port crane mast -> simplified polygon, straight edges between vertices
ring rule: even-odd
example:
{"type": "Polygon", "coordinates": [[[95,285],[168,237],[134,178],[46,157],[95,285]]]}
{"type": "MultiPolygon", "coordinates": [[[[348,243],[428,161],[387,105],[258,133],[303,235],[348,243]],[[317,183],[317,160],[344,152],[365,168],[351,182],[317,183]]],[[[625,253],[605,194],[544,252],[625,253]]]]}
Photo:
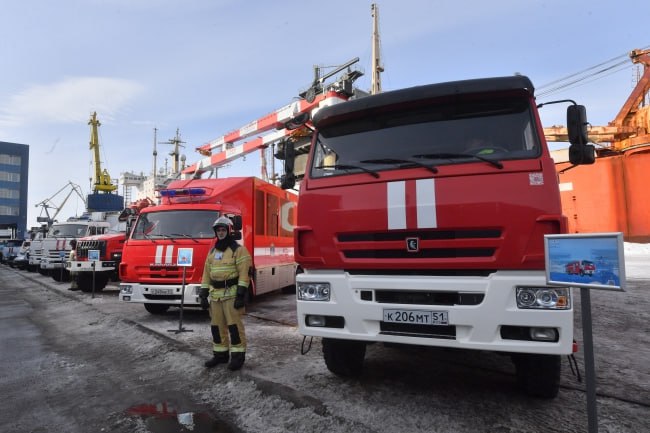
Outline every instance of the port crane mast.
{"type": "Polygon", "coordinates": [[[112,183],[111,177],[106,169],[102,170],[99,149],[99,136],[98,129],[101,124],[97,118],[97,113],[93,112],[88,123],[91,129],[90,138],[90,149],[93,155],[93,162],[94,172],[92,180],[92,184],[93,193],[88,195],[87,202],[87,210],[92,212],[96,211],[105,212],[119,211],[123,209],[124,205],[123,197],[117,194],[113,194],[118,187],[117,185],[112,183]]]}
{"type": "Polygon", "coordinates": [[[285,161],[285,173],[282,177],[281,183],[289,188],[288,184],[295,183],[296,175],[300,177],[300,168],[294,172],[295,167],[294,162],[301,154],[306,158],[311,137],[310,122],[311,116],[320,108],[346,101],[357,94],[358,89],[353,88],[353,82],[364,74],[357,70],[351,70],[350,66],[359,61],[357,57],[336,68],[332,71],[321,75],[321,67],[315,67],[315,77],[310,86],[303,92],[299,94],[299,99],[239,128],[196,148],[197,152],[204,156],[198,162],[182,170],[181,175],[182,179],[200,178],[203,174],[257,150],[263,151],[270,146],[279,145],[274,157],[285,161]],[[347,68],[349,69],[339,78],[331,84],[326,84],[326,80],[347,68]],[[307,119],[307,126],[296,128],[292,125],[293,120],[298,125],[304,124],[307,119]],[[239,144],[238,143],[255,135],[259,136],[239,144]]]}
{"type": "MultiPolygon", "coordinates": [[[[635,49],[628,54],[633,63],[643,65],[643,72],[635,87],[630,94],[613,121],[609,122],[608,126],[589,126],[588,131],[588,139],[595,143],[611,143],[599,150],[599,153],[615,151],[622,151],[629,148],[641,145],[650,144],[650,106],[645,103],[647,97],[650,91],[650,50],[635,49]]],[[[568,141],[567,127],[549,127],[543,130],[547,141],[568,141]]]]}
{"type": "Polygon", "coordinates": [[[95,193],[100,192],[112,192],[117,189],[117,185],[112,184],[111,177],[105,168],[102,171],[99,148],[99,138],[98,129],[101,124],[97,118],[97,113],[93,112],[88,123],[91,127],[90,142],[90,149],[93,153],[93,161],[94,173],[92,181],[93,181],[93,189],[95,193]]]}
{"type": "Polygon", "coordinates": [[[37,222],[47,224],[47,227],[51,226],[54,222],[65,204],[73,193],[77,194],[84,204],[84,210],[86,207],[86,200],[79,186],[70,181],[65,186],[60,189],[50,197],[35,205],[37,207],[41,206],[41,216],[37,216],[37,222]],[[53,202],[54,198],[67,188],[70,188],[64,198],[58,206],[53,202]],[[49,209],[54,209],[55,211],[53,215],[50,216],[49,209]],[[47,216],[42,216],[43,212],[47,216]]]}

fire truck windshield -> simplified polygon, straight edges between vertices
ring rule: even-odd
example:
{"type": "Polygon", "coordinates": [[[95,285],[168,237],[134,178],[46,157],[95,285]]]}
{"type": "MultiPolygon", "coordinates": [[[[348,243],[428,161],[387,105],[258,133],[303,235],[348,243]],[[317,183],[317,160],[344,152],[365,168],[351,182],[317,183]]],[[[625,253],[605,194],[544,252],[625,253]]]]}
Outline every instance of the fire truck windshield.
{"type": "Polygon", "coordinates": [[[436,167],[442,165],[481,162],[491,162],[495,168],[502,168],[500,161],[535,158],[541,155],[541,148],[535,129],[535,123],[528,99],[524,98],[492,99],[488,101],[468,101],[463,103],[435,102],[409,110],[400,110],[331,123],[318,130],[310,174],[312,178],[336,175],[357,174],[363,172],[376,172],[411,167],[421,167],[435,173],[436,167]]]}
{"type": "Polygon", "coordinates": [[[86,224],[68,224],[56,225],[56,224],[51,227],[49,236],[56,237],[81,237],[85,235],[88,227],[86,224]]]}
{"type": "Polygon", "coordinates": [[[210,238],[214,237],[214,233],[212,229],[212,224],[220,215],[218,211],[210,210],[199,210],[187,209],[185,210],[174,210],[147,212],[140,215],[134,228],[131,235],[132,239],[180,238],[210,238]]]}

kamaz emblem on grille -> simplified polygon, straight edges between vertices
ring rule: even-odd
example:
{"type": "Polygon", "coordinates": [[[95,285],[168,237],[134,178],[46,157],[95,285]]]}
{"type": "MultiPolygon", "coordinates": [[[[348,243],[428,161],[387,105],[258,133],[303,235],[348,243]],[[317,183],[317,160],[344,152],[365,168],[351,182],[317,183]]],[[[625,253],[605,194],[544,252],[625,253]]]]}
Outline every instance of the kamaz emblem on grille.
{"type": "Polygon", "coordinates": [[[406,238],[406,248],[408,252],[418,252],[419,250],[419,238],[415,237],[411,237],[413,238],[406,238]]]}

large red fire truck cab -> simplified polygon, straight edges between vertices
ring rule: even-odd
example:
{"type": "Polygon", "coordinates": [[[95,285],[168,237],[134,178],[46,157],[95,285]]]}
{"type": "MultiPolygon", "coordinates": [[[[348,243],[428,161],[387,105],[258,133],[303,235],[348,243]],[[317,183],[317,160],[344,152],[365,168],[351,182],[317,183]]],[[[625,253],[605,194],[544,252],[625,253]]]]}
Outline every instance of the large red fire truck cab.
{"type": "MultiPolygon", "coordinates": [[[[570,288],[546,286],[543,235],[567,232],[567,218],[563,216],[555,167],[546,144],[535,101],[533,85],[527,77],[517,76],[443,83],[387,92],[323,108],[312,118],[315,129],[305,176],[300,186],[300,201],[294,248],[296,260],[304,272],[297,275],[297,307],[299,330],[305,336],[322,337],[324,361],[330,371],[344,376],[361,373],[367,343],[377,342],[496,351],[512,355],[520,385],[528,394],[554,398],[559,388],[561,355],[573,353],[573,311],[570,288]]],[[[593,147],[586,144],[586,120],[583,106],[572,105],[568,111],[571,144],[570,157],[573,163],[593,163],[593,147]]]]}
{"type": "Polygon", "coordinates": [[[206,257],[214,242],[212,225],[217,218],[224,215],[232,218],[236,225],[241,225],[241,243],[248,249],[252,258],[250,295],[254,296],[293,285],[295,281],[296,265],[293,256],[293,235],[297,196],[274,185],[253,177],[234,177],[219,179],[199,179],[174,181],[164,190],[160,190],[161,204],[143,209],[140,214],[124,246],[119,270],[120,280],[120,300],[127,302],[141,302],[151,314],[162,314],[172,306],[180,306],[182,293],[184,306],[197,307],[201,305],[198,295],[206,257]],[[192,250],[192,266],[178,266],[178,251],[183,248],[192,250]]]}

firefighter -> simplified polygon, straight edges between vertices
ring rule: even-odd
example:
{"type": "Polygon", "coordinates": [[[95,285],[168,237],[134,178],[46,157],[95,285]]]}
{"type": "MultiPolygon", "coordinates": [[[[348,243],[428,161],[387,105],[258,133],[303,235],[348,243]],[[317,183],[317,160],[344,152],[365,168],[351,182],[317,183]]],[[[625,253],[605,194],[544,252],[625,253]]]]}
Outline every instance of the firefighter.
{"type": "Polygon", "coordinates": [[[204,363],[205,367],[210,368],[222,363],[228,363],[228,369],[237,370],[241,368],[245,359],[246,343],[246,336],[241,316],[244,311],[245,297],[250,283],[249,270],[251,263],[250,254],[244,246],[237,243],[233,235],[233,225],[231,219],[221,216],[214,222],[213,227],[216,239],[215,245],[210,251],[206,260],[199,294],[202,308],[209,309],[211,320],[211,326],[213,357],[204,363]]]}
{"type": "MultiPolygon", "coordinates": [[[[70,278],[71,284],[68,290],[72,291],[76,291],[80,290],[78,285],[77,278],[77,272],[73,272],[72,267],[70,267],[70,278]]],[[[68,259],[69,262],[76,261],[77,257],[76,250],[76,246],[77,242],[76,239],[70,240],[70,246],[71,248],[68,259]]]]}

